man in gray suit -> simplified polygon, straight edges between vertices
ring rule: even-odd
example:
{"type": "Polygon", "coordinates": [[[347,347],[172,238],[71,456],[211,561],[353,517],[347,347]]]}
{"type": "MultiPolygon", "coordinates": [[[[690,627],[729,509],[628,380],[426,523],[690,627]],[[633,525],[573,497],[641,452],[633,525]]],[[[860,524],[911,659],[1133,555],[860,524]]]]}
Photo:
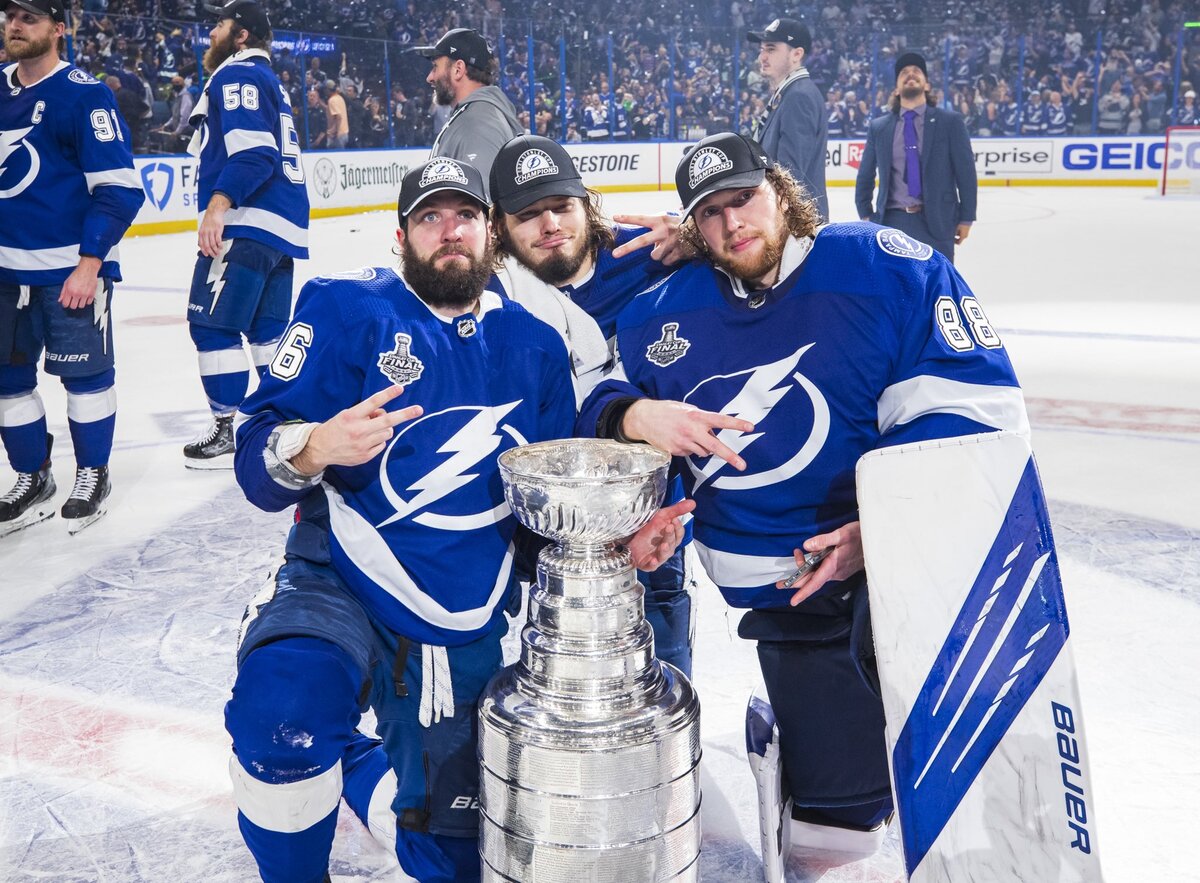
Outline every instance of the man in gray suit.
{"type": "Polygon", "coordinates": [[[792,19],[783,18],[772,21],[762,32],[747,32],[747,39],[761,44],[758,60],[761,72],[771,90],[765,113],[754,124],[752,135],[769,157],[787,169],[805,188],[818,207],[823,221],[829,218],[826,178],[827,121],[824,96],[809,75],[804,63],[812,49],[812,37],[807,25],[792,19]]]}
{"type": "Polygon", "coordinates": [[[859,218],[893,227],[922,242],[927,243],[953,261],[954,247],[966,240],[976,216],[978,186],[973,152],[962,115],[933,105],[925,59],[917,53],[905,53],[895,63],[896,83],[891,114],[872,120],[856,181],[855,199],[859,218]],[[879,180],[878,195],[873,209],[872,194],[877,172],[879,180]]]}

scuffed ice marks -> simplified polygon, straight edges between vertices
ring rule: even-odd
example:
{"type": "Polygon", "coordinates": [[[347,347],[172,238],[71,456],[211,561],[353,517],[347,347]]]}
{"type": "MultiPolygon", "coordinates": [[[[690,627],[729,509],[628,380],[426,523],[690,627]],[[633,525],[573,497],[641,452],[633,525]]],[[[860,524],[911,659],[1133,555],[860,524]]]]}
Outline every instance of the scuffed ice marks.
{"type": "Polygon", "coordinates": [[[248,505],[236,489],[232,489],[162,530],[158,535],[97,563],[9,621],[0,622],[0,675],[31,676],[50,684],[65,683],[100,695],[123,695],[190,709],[224,702],[232,678],[237,629],[245,603],[269,573],[279,553],[289,522],[287,514],[265,514],[248,505]]]}

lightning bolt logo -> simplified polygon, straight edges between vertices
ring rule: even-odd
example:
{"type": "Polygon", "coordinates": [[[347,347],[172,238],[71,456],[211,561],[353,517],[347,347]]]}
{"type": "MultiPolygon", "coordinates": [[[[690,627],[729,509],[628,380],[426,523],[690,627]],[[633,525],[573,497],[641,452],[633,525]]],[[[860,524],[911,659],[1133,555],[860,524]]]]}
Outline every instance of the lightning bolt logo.
{"type": "Polygon", "coordinates": [[[421,511],[413,520],[424,526],[450,530],[471,530],[494,523],[508,514],[507,503],[503,502],[484,511],[462,516],[440,514],[428,511],[429,506],[463,488],[480,475],[474,468],[483,460],[493,454],[504,440],[498,429],[502,430],[518,444],[527,443],[514,428],[500,422],[523,401],[517,401],[493,407],[456,407],[424,417],[408,426],[394,438],[380,464],[380,481],[385,495],[395,509],[395,513],[376,526],[380,528],[421,511]],[[407,502],[393,487],[387,473],[391,451],[404,435],[421,424],[451,412],[473,410],[478,412],[437,449],[437,453],[451,455],[408,486],[407,491],[416,493],[407,502]]]}
{"type": "MultiPolygon", "coordinates": [[[[742,372],[708,378],[687,394],[683,401],[688,401],[703,386],[712,381],[748,374],[748,378],[736,395],[723,407],[715,409],[721,413],[747,420],[757,426],[769,416],[775,407],[797,384],[806,391],[813,404],[814,415],[813,428],[806,442],[797,453],[781,466],[759,473],[720,477],[713,481],[714,488],[749,489],[773,484],[791,477],[807,466],[820,450],[828,436],[830,422],[828,405],[823,395],[811,381],[796,369],[800,359],[815,345],[811,343],[783,359],[742,372]]],[[[716,435],[720,441],[739,454],[764,435],[762,431],[744,433],[740,430],[724,429],[716,435]]],[[[695,490],[714,478],[727,463],[718,457],[710,456],[703,467],[698,466],[694,458],[688,457],[687,462],[696,479],[695,490]]]]}
{"type": "Polygon", "coordinates": [[[36,178],[40,169],[40,157],[33,144],[23,139],[32,131],[33,126],[20,129],[0,131],[0,181],[8,168],[7,163],[17,150],[23,147],[28,152],[30,159],[30,168],[18,183],[7,189],[0,189],[0,199],[15,197],[24,191],[36,178]]]}
{"type": "Polygon", "coordinates": [[[210,315],[214,314],[223,289],[226,284],[224,276],[227,266],[226,257],[233,243],[233,239],[223,240],[220,251],[217,257],[213,258],[206,281],[210,285],[213,296],[209,311],[210,315]]]}

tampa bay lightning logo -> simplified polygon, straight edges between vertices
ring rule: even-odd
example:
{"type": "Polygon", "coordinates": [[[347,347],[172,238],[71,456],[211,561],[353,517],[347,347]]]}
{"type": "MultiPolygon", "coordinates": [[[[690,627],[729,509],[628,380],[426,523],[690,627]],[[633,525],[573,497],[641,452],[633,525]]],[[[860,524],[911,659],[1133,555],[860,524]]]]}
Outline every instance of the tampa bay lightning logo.
{"type": "Polygon", "coordinates": [[[877,242],[881,249],[891,255],[922,261],[928,260],[932,256],[933,250],[930,246],[912,238],[898,230],[891,228],[883,228],[876,233],[877,242]]]}
{"type": "Polygon", "coordinates": [[[559,171],[558,166],[546,152],[537,148],[532,148],[522,153],[516,163],[514,183],[518,185],[524,184],[531,180],[548,175],[557,175],[559,171]]]}
{"type": "Polygon", "coordinates": [[[694,154],[689,162],[688,173],[689,178],[688,183],[689,188],[694,189],[703,181],[717,173],[731,170],[733,166],[732,162],[724,152],[714,147],[706,147],[699,150],[694,154]]]}
{"type": "Polygon", "coordinates": [[[141,168],[141,177],[144,191],[149,202],[161,211],[167,206],[173,191],[175,177],[173,168],[165,162],[151,162],[141,168]]]}
{"type": "Polygon", "coordinates": [[[77,69],[72,69],[68,75],[68,79],[73,82],[84,85],[90,85],[97,84],[99,81],[83,70],[77,69]]]}
{"type": "Polygon", "coordinates": [[[35,147],[26,137],[33,130],[31,126],[20,129],[0,131],[0,199],[12,198],[19,195],[33,183],[40,170],[40,157],[35,147]]]}
{"type": "Polygon", "coordinates": [[[744,452],[760,439],[770,434],[774,443],[763,447],[774,454],[773,458],[754,458],[745,472],[739,473],[718,457],[698,458],[690,455],[686,461],[695,479],[695,490],[709,481],[715,489],[745,490],[772,485],[790,479],[809,465],[822,449],[830,433],[830,411],[826,398],[817,386],[798,369],[799,361],[815,345],[811,343],[778,361],[728,375],[718,375],[704,380],[684,397],[684,401],[702,408],[747,420],[755,425],[755,431],[750,433],[726,429],[717,434],[719,440],[746,459],[744,452]],[[781,437],[797,444],[780,444],[781,437]],[[807,427],[807,437],[800,436],[807,427]]]}
{"type": "Polygon", "coordinates": [[[523,399],[496,406],[458,406],[423,416],[403,427],[389,444],[379,465],[379,481],[385,497],[395,512],[377,525],[377,529],[407,518],[425,527],[451,531],[468,531],[490,526],[506,518],[510,512],[495,462],[497,455],[508,448],[526,444],[526,438],[504,419],[522,403],[523,399]],[[423,464],[424,472],[412,478],[413,462],[423,464]]]}

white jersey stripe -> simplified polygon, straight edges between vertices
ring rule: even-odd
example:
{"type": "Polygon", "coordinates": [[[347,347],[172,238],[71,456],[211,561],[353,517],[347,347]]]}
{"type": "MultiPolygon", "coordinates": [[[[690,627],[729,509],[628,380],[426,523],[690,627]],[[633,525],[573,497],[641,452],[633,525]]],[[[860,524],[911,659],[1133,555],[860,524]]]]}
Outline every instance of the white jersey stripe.
{"type": "Polygon", "coordinates": [[[779,556],[757,556],[726,552],[708,547],[698,540],[693,540],[704,569],[715,584],[722,588],[755,588],[774,583],[789,576],[797,568],[793,555],[779,556]]]}
{"type": "Polygon", "coordinates": [[[513,549],[511,544],[506,552],[491,594],[482,606],[471,610],[449,611],[417,586],[378,531],[358,513],[348,506],[338,491],[327,482],[323,483],[329,506],[331,530],[342,550],[361,573],[410,611],[433,627],[455,631],[472,631],[483,627],[489,620],[507,588],[513,559],[513,549]]]}
{"type": "MultiPolygon", "coordinates": [[[[14,270],[47,270],[72,269],[78,265],[80,257],[78,244],[42,249],[24,249],[0,245],[0,266],[14,270]]],[[[105,257],[104,261],[113,261],[118,259],[118,247],[114,246],[105,257]]]]}
{"type": "Polygon", "coordinates": [[[292,223],[281,216],[267,210],[253,207],[239,207],[229,210],[225,215],[225,223],[227,227],[236,225],[253,227],[272,234],[297,247],[308,248],[308,231],[292,223]]]}
{"type": "Polygon", "coordinates": [[[225,133],[223,137],[226,153],[231,157],[237,153],[246,150],[262,147],[268,148],[278,153],[274,135],[268,132],[239,129],[234,129],[225,133]]]}
{"type": "Polygon", "coordinates": [[[336,809],[341,796],[343,776],[340,758],[332,768],[314,777],[288,783],[273,784],[254,779],[243,767],[235,755],[230,760],[230,773],[236,805],[249,821],[261,828],[278,833],[296,833],[306,830],[327,817],[336,809]]]}
{"type": "Polygon", "coordinates": [[[100,186],[121,186],[139,190],[143,189],[141,182],[135,170],[122,168],[96,172],[85,172],[85,179],[90,193],[100,186]]]}
{"type": "Polygon", "coordinates": [[[910,422],[924,415],[938,413],[959,415],[996,429],[1013,431],[1025,437],[1029,436],[1029,425],[1022,391],[1016,387],[973,384],[929,375],[921,375],[893,385],[884,390],[878,401],[877,417],[879,432],[885,433],[896,426],[910,422]]]}

